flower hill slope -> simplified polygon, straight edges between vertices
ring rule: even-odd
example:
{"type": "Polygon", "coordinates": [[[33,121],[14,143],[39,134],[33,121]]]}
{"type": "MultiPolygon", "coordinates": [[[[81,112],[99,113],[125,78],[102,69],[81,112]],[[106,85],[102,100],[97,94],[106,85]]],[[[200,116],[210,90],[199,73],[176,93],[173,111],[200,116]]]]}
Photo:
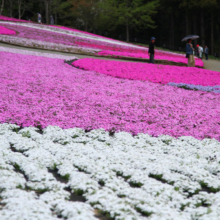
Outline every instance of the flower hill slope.
{"type": "Polygon", "coordinates": [[[134,51],[131,49],[138,49],[143,52],[148,50],[147,49],[134,45],[118,41],[111,39],[100,37],[97,35],[90,35],[92,34],[76,31],[70,31],[53,26],[34,24],[15,23],[11,22],[0,22],[2,26],[6,26],[18,32],[17,39],[22,38],[30,39],[35,40],[39,40],[52,43],[60,44],[60,43],[68,45],[77,45],[81,47],[81,45],[88,48],[92,48],[97,49],[101,48],[106,49],[112,48],[111,49],[119,50],[123,49],[125,50],[134,51]]]}
{"type": "Polygon", "coordinates": [[[193,136],[200,139],[207,137],[211,137],[220,140],[219,129],[220,131],[220,96],[218,95],[201,92],[187,91],[181,89],[148,82],[132,81],[125,79],[120,79],[89,71],[85,71],[74,68],[60,59],[56,59],[3,52],[0,53],[1,64],[0,75],[1,75],[0,88],[0,121],[13,123],[23,126],[35,126],[46,127],[49,125],[55,125],[65,128],[78,127],[89,130],[103,128],[107,130],[118,131],[127,131],[135,134],[140,133],[148,133],[155,136],[166,134],[177,137],[182,136],[193,136]]]}
{"type": "Polygon", "coordinates": [[[157,219],[170,220],[216,220],[220,218],[220,171],[219,167],[220,157],[219,149],[220,143],[215,140],[207,140],[200,141],[190,137],[183,137],[176,139],[169,136],[162,136],[157,138],[142,134],[134,137],[125,132],[115,133],[113,137],[101,129],[88,132],[78,128],[63,130],[58,127],[49,126],[41,132],[35,128],[26,128],[21,130],[15,125],[2,124],[0,128],[0,158],[0,195],[1,199],[0,208],[0,214],[1,220],[16,219],[22,220],[29,219],[38,219],[57,220],[61,218],[69,220],[95,220],[95,208],[107,214],[115,220],[153,220],[157,219]],[[71,200],[71,196],[78,193],[85,198],[86,203],[71,200]]]}
{"type": "MultiPolygon", "coordinates": [[[[68,46],[75,50],[76,54],[77,49],[83,49],[86,54],[91,54],[89,49],[93,51],[93,55],[100,56],[107,56],[120,58],[139,59],[149,59],[148,52],[148,48],[135,45],[112,39],[82,31],[65,27],[61,27],[48,25],[44,25],[32,23],[26,23],[4,22],[0,21],[1,26],[9,27],[18,33],[14,38],[10,37],[6,38],[0,37],[1,41],[18,45],[33,47],[38,47],[46,49],[54,49],[55,45],[60,47],[64,47],[65,51],[74,52],[66,47],[68,46]]],[[[187,59],[182,55],[174,53],[156,50],[156,57],[157,62],[166,63],[168,62],[175,63],[178,65],[187,65],[187,59]]],[[[203,67],[204,65],[200,59],[196,59],[196,66],[203,67]]],[[[82,50],[81,53],[85,54],[82,50]]],[[[64,49],[59,49],[63,51],[64,49]]]]}

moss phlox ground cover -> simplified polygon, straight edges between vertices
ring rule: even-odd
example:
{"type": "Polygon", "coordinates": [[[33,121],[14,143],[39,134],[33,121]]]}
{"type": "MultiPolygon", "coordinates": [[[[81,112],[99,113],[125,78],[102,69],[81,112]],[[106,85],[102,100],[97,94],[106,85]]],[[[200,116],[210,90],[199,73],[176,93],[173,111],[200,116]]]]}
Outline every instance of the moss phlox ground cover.
{"type": "Polygon", "coordinates": [[[167,84],[171,82],[176,83],[181,83],[197,85],[208,86],[213,86],[220,85],[220,72],[214,71],[198,68],[192,68],[176,66],[164,65],[155,65],[146,63],[126,62],[117,61],[109,60],[105,60],[90,58],[85,58],[73,62],[74,67],[75,66],[86,70],[90,70],[112,76],[125,79],[137,80],[141,80],[148,81],[156,83],[167,84]]]}
{"type": "MultiPolygon", "coordinates": [[[[220,220],[220,99],[220,72],[194,68],[113,61],[86,58],[80,60],[69,53],[63,55],[0,47],[0,220],[56,220],[60,219],[75,220],[88,220],[103,219],[126,220],[220,220]]],[[[95,53],[101,50],[112,50],[121,52],[121,56],[142,56],[148,50],[99,36],[68,28],[33,24],[14,25],[10,22],[10,28],[19,32],[19,37],[12,35],[0,35],[1,41],[18,44],[70,52],[77,48],[95,53]]],[[[155,51],[158,55],[181,62],[179,55],[155,51]]],[[[7,34],[9,23],[0,22],[7,34]]]]}
{"type": "Polygon", "coordinates": [[[11,30],[5,27],[1,26],[0,27],[0,34],[7,35],[16,35],[16,32],[13,30],[11,30]]]}
{"type": "Polygon", "coordinates": [[[102,129],[87,131],[78,128],[64,129],[54,126],[49,126],[43,130],[31,127],[20,130],[17,125],[7,124],[0,124],[0,131],[1,136],[0,143],[0,188],[1,204],[5,204],[0,209],[1,220],[15,219],[24,220],[34,220],[38,219],[57,220],[61,218],[71,220],[96,220],[95,211],[99,210],[116,220],[153,220],[157,219],[170,220],[192,220],[196,219],[207,220],[216,220],[220,218],[220,192],[219,167],[220,155],[219,151],[220,143],[215,140],[205,139],[200,141],[190,137],[181,137],[177,139],[164,135],[157,138],[144,134],[133,137],[130,133],[120,132],[112,135],[102,129]],[[73,195],[86,199],[86,203],[70,200],[73,195]]]}
{"type": "Polygon", "coordinates": [[[78,127],[86,129],[94,129],[103,128],[107,130],[120,131],[126,131],[134,134],[141,133],[147,133],[155,136],[166,134],[177,137],[187,135],[202,139],[206,137],[211,137],[220,140],[219,134],[220,124],[220,96],[212,93],[189,91],[164,85],[143,81],[138,81],[125,79],[121,79],[89,71],[80,70],[64,63],[64,60],[1,52],[1,65],[4,67],[0,69],[1,76],[0,97],[0,122],[6,122],[15,123],[21,126],[38,126],[43,128],[49,125],[55,125],[65,128],[78,127]],[[13,59],[13,65],[10,64],[13,59]]]}

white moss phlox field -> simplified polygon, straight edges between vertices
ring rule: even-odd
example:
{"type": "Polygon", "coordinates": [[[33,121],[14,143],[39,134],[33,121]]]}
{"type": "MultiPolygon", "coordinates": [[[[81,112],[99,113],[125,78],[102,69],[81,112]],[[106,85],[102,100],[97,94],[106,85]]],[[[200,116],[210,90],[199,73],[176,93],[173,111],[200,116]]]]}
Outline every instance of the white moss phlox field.
{"type": "Polygon", "coordinates": [[[0,124],[0,220],[14,219],[12,220],[54,219],[89,220],[98,219],[94,213],[99,210],[117,220],[122,219],[126,220],[145,219],[156,220],[160,219],[167,220],[196,220],[216,220],[220,218],[220,168],[219,164],[220,158],[220,143],[213,139],[198,140],[192,137],[181,137],[177,139],[169,136],[152,137],[146,134],[139,134],[134,137],[128,133],[123,132],[115,133],[110,133],[100,129],[87,132],[79,128],[68,129],[64,130],[58,127],[49,126],[42,131],[32,127],[21,129],[16,125],[0,124]],[[86,201],[85,203],[78,201],[71,201],[71,194],[83,195],[86,201]]]}

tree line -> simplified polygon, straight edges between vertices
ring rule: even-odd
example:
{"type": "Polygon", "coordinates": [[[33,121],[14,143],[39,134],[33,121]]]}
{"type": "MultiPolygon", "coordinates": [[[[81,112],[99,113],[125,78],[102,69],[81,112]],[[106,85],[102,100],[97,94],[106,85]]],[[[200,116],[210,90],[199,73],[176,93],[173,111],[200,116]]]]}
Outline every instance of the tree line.
{"type": "Polygon", "coordinates": [[[41,13],[44,23],[49,24],[51,14],[54,18],[55,24],[68,26],[122,40],[147,43],[152,35],[156,37],[157,41],[156,45],[166,47],[173,49],[184,47],[184,43],[181,43],[181,39],[185,36],[191,34],[197,34],[201,38],[194,42],[195,44],[207,45],[210,49],[211,54],[220,54],[220,17],[218,13],[220,9],[220,0],[0,0],[0,14],[21,19],[29,19],[33,21],[37,21],[37,12],[41,13]]]}

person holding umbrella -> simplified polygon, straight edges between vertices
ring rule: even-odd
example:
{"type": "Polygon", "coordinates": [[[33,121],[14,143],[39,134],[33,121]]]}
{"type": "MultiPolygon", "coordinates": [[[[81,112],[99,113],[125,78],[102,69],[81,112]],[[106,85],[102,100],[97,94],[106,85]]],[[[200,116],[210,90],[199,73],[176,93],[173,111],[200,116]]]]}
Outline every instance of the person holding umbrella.
{"type": "Polygon", "coordinates": [[[182,39],[182,41],[187,41],[186,48],[186,54],[188,58],[188,67],[195,67],[194,48],[193,50],[192,40],[197,39],[200,37],[196,35],[188,35],[188,36],[182,39]]]}
{"type": "Polygon", "coordinates": [[[188,59],[188,67],[195,67],[195,59],[193,54],[194,48],[193,50],[192,40],[190,39],[187,40],[186,48],[186,52],[188,59]]]}

